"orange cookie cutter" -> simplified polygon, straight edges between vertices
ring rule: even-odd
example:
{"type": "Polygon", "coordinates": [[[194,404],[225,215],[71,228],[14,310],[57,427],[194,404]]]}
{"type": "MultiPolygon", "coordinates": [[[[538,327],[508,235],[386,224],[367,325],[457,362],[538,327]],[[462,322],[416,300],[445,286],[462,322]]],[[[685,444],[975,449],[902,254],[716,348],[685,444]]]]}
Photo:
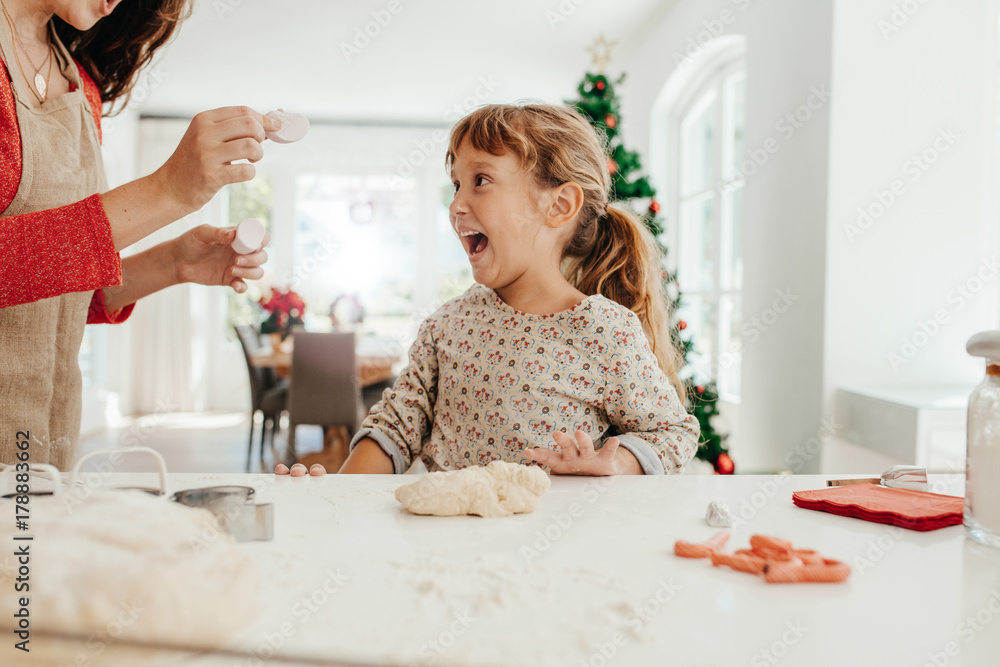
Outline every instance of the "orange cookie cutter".
{"type": "Polygon", "coordinates": [[[674,547],[675,555],[686,558],[709,558],[714,566],[726,566],[738,571],[764,576],[767,583],[838,583],[847,579],[851,570],[850,566],[843,562],[826,558],[813,549],[794,549],[790,541],[767,535],[751,535],[749,549],[740,549],[730,554],[723,553],[722,549],[728,541],[730,534],[722,530],[704,543],[695,543],[682,540],[676,541],[674,547]]]}

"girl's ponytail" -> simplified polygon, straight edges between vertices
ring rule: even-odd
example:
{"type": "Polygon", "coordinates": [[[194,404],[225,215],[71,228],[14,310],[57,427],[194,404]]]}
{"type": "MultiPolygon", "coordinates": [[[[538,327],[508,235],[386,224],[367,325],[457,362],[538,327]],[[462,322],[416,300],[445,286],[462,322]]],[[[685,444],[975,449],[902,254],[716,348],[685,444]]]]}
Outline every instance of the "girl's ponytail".
{"type": "Polygon", "coordinates": [[[682,361],[670,335],[668,306],[663,284],[662,256],[655,240],[639,219],[631,212],[609,205],[603,214],[582,225],[566,250],[568,261],[566,272],[567,278],[584,294],[599,294],[628,308],[638,316],[660,366],[676,390],[681,401],[685,400],[684,386],[677,375],[682,361]]]}

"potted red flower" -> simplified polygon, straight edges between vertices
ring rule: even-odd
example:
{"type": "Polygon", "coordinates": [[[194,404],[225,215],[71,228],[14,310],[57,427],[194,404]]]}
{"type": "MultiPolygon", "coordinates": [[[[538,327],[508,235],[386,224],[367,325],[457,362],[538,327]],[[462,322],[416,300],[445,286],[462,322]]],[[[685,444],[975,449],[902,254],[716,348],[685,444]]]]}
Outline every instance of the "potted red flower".
{"type": "Polygon", "coordinates": [[[277,337],[277,342],[284,340],[293,326],[303,323],[302,317],[305,311],[305,304],[301,297],[289,288],[284,289],[273,289],[270,295],[266,300],[262,297],[258,302],[259,306],[270,315],[261,323],[261,333],[272,335],[272,340],[277,337]]]}

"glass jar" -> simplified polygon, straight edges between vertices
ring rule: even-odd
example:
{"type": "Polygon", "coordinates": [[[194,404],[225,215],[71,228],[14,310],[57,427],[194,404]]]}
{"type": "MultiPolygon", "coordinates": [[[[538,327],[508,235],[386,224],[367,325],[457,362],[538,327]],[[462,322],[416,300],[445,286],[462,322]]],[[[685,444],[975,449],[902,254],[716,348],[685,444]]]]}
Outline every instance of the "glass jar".
{"type": "Polygon", "coordinates": [[[964,524],[970,536],[980,543],[1000,548],[1000,331],[990,331],[977,334],[970,339],[967,345],[969,355],[986,358],[986,377],[975,389],[969,398],[968,415],[966,477],[966,492],[964,512],[964,524]]]}

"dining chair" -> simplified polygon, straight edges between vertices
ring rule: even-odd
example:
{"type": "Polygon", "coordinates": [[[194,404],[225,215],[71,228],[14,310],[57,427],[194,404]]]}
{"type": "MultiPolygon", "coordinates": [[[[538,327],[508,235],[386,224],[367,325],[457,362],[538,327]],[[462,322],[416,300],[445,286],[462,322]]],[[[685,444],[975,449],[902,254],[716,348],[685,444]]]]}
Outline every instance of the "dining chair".
{"type": "Polygon", "coordinates": [[[247,472],[251,472],[254,443],[255,417],[258,411],[263,415],[260,442],[260,458],[262,469],[264,464],[265,442],[270,431],[270,444],[273,450],[275,433],[280,430],[280,417],[286,406],[289,386],[287,380],[278,378],[273,368],[263,368],[252,366],[251,355],[265,347],[255,327],[239,324],[235,329],[243,351],[250,379],[251,401],[250,429],[247,464],[247,472]]]}
{"type": "Polygon", "coordinates": [[[396,379],[396,375],[384,381],[362,387],[362,399],[366,415],[370,412],[373,407],[381,400],[386,389],[390,389],[394,386],[396,379]]]}
{"type": "Polygon", "coordinates": [[[356,362],[355,333],[295,333],[292,355],[291,378],[288,400],[289,425],[287,457],[294,461],[296,428],[302,424],[324,426],[346,426],[351,436],[356,432],[363,418],[364,412],[356,362]]]}

